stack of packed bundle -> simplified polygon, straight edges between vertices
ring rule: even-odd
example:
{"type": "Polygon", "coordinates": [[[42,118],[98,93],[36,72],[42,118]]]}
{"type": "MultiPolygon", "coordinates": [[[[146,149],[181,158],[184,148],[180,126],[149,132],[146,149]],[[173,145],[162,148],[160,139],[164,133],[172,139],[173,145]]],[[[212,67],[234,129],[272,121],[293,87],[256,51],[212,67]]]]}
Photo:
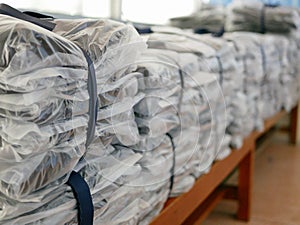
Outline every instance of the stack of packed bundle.
{"type": "MultiPolygon", "coordinates": [[[[257,105],[257,112],[256,114],[261,118],[257,118],[256,127],[258,129],[262,129],[262,126],[259,126],[261,119],[265,119],[272,116],[281,109],[283,100],[280,95],[281,91],[280,76],[281,72],[280,61],[280,55],[278,50],[274,43],[276,39],[274,35],[264,35],[256,33],[236,33],[237,39],[249,40],[250,42],[254,42],[253,49],[249,49],[256,58],[260,53],[261,57],[261,62],[256,65],[255,76],[255,84],[252,89],[246,81],[245,89],[250,88],[250,91],[246,90],[246,94],[250,92],[257,96],[257,91],[261,92],[258,100],[255,104],[257,105]],[[259,86],[255,86],[258,82],[259,86]],[[258,49],[256,46],[259,46],[259,51],[258,49]],[[261,74],[263,75],[261,78],[261,74]]],[[[248,73],[247,71],[244,72],[248,73]]]]}
{"type": "Polygon", "coordinates": [[[108,20],[99,20],[95,21],[87,20],[69,21],[55,20],[56,26],[54,31],[75,43],[89,53],[95,67],[98,90],[99,110],[96,128],[95,140],[87,150],[90,155],[79,172],[83,174],[98,174],[98,178],[91,175],[86,177],[87,180],[91,179],[90,186],[93,196],[95,208],[95,223],[104,224],[135,223],[139,222],[141,224],[149,222],[161,209],[168,196],[170,174],[172,166],[172,141],[166,136],[160,136],[160,143],[152,147],[151,151],[144,145],[134,148],[142,142],[133,109],[140,100],[144,99],[144,94],[138,92],[139,85],[142,74],[136,71],[136,60],[140,53],[145,50],[145,45],[133,27],[108,20]],[[100,151],[102,145],[105,150],[100,151]],[[106,196],[102,193],[107,190],[106,196]],[[120,198],[115,197],[121,194],[120,198]],[[133,202],[128,205],[128,201],[133,202]]]}
{"type": "MultiPolygon", "coordinates": [[[[243,118],[247,117],[248,110],[248,106],[245,101],[246,97],[243,91],[243,63],[242,59],[238,54],[233,43],[228,42],[222,38],[214,38],[209,35],[193,35],[193,38],[197,39],[211,47],[215,52],[213,56],[199,58],[200,70],[208,71],[219,74],[219,80],[224,96],[226,105],[227,117],[227,132],[231,137],[230,145],[234,148],[239,148],[242,146],[243,138],[249,132],[245,128],[245,124],[243,118]]],[[[218,138],[220,138],[221,132],[218,138]]]]}
{"type": "Polygon", "coordinates": [[[221,102],[218,104],[219,109],[215,111],[218,125],[216,136],[217,139],[222,139],[224,135],[224,127],[228,127],[228,131],[227,134],[232,134],[233,138],[231,141],[228,135],[225,136],[221,147],[219,155],[220,159],[224,157],[229,153],[228,142],[230,142],[233,147],[237,148],[241,147],[242,143],[243,135],[242,136],[243,125],[242,121],[234,120],[232,118],[242,118],[248,113],[244,102],[246,97],[243,93],[242,59],[241,61],[237,56],[236,51],[233,45],[225,40],[220,38],[215,38],[210,35],[199,35],[186,32],[176,28],[160,27],[153,27],[152,29],[155,33],[151,35],[148,44],[150,47],[157,48],[161,48],[174,50],[178,52],[189,52],[197,55],[198,66],[198,70],[214,73],[218,78],[225,99],[226,109],[221,107],[225,106],[221,102]],[[219,121],[219,115],[226,110],[226,121],[219,121]],[[221,154],[222,150],[221,149],[224,149],[224,154],[221,154]]]}
{"type": "MultiPolygon", "coordinates": [[[[200,39],[203,36],[188,33],[176,28],[164,27],[153,27],[154,34],[149,35],[147,44],[151,48],[172,50],[181,53],[191,53],[197,57],[197,61],[196,66],[198,71],[212,73],[216,77],[223,82],[222,89],[222,93],[232,93],[237,89],[231,87],[230,85],[239,88],[237,83],[233,82],[234,76],[237,75],[236,80],[240,80],[238,73],[232,73],[234,69],[238,68],[235,59],[233,58],[221,56],[221,50],[218,55],[216,50],[208,44],[206,42],[212,37],[200,39]],[[225,60],[225,64],[220,67],[220,56],[225,60]],[[228,71],[228,76],[222,75],[228,71]],[[213,69],[217,67],[217,72],[213,69]],[[230,64],[233,63],[233,66],[230,64]]],[[[219,157],[222,158],[229,154],[230,150],[228,147],[228,143],[230,140],[229,136],[224,136],[224,130],[228,122],[229,118],[225,118],[225,105],[222,98],[219,95],[217,106],[212,113],[214,117],[215,127],[212,129],[211,142],[216,143],[215,150],[215,154],[219,153],[219,157]]],[[[213,95],[214,90],[213,89],[211,94],[213,95]]],[[[225,95],[225,97],[229,95],[225,95]]]]}
{"type": "Polygon", "coordinates": [[[298,13],[296,9],[287,7],[279,6],[275,7],[266,5],[259,1],[249,1],[235,0],[228,6],[227,10],[228,10],[226,19],[225,26],[226,31],[248,31],[264,33],[265,32],[284,33],[288,33],[299,28],[300,24],[300,18],[298,13]]]}
{"type": "Polygon", "coordinates": [[[262,106],[262,115],[263,119],[273,116],[277,112],[281,110],[283,102],[283,100],[280,95],[281,91],[280,78],[281,70],[280,55],[275,44],[275,39],[276,40],[275,36],[271,35],[266,35],[252,34],[257,36],[261,43],[262,60],[264,72],[264,76],[263,81],[260,88],[261,90],[261,97],[263,105],[262,106]]]}
{"type": "Polygon", "coordinates": [[[138,131],[134,118],[133,107],[143,96],[138,96],[138,78],[139,74],[134,72],[135,67],[134,63],[141,51],[145,50],[146,46],[132,26],[128,26],[121,23],[115,22],[108,20],[95,20],[84,19],[80,20],[55,20],[56,25],[53,31],[58,34],[71,41],[82,49],[87,52],[92,61],[94,66],[97,85],[98,105],[98,115],[96,127],[96,136],[100,138],[104,146],[114,143],[120,143],[124,145],[132,145],[138,142],[139,138],[138,131]]]}
{"type": "Polygon", "coordinates": [[[224,27],[224,25],[226,13],[225,7],[221,5],[203,4],[202,4],[199,10],[191,15],[190,16],[186,16],[173,18],[170,19],[170,24],[173,26],[186,29],[187,28],[195,29],[197,30],[202,29],[204,33],[205,30],[209,32],[217,32],[221,31],[224,27]]]}
{"type": "Polygon", "coordinates": [[[140,83],[140,90],[145,93],[145,97],[135,108],[137,118],[137,122],[143,135],[142,144],[136,146],[133,148],[140,148],[140,146],[147,146],[147,150],[153,152],[152,148],[161,142],[161,136],[166,134],[171,138],[174,145],[174,151],[172,156],[174,164],[172,170],[172,174],[174,178],[171,185],[171,196],[176,196],[189,190],[195,182],[195,178],[198,177],[209,168],[215,157],[215,147],[209,138],[211,134],[212,120],[210,112],[209,103],[214,104],[212,99],[207,99],[206,96],[208,87],[212,87],[217,96],[218,88],[217,83],[212,74],[200,73],[197,66],[197,57],[189,53],[183,53],[179,54],[175,51],[155,49],[150,48],[142,55],[138,70],[144,73],[144,77],[140,83]]]}
{"type": "Polygon", "coordinates": [[[298,68],[299,66],[299,50],[297,46],[297,40],[291,37],[277,36],[277,40],[275,44],[277,48],[280,53],[281,65],[281,71],[280,80],[282,88],[281,91],[281,97],[283,104],[283,108],[289,112],[296,104],[299,98],[299,88],[300,82],[298,74],[299,70],[298,68]]]}
{"type": "MultiPolygon", "coordinates": [[[[66,38],[24,21],[1,15],[1,24],[4,33],[2,51],[4,57],[1,75],[2,93],[6,95],[3,99],[3,109],[1,127],[1,147],[2,153],[1,182],[3,186],[1,193],[1,224],[77,224],[77,204],[70,187],[65,184],[71,171],[77,170],[87,182],[92,195],[95,212],[94,220],[96,224],[147,223],[161,208],[168,195],[168,181],[159,184],[135,187],[138,179],[142,174],[145,158],[150,157],[123,146],[137,143],[139,138],[133,111],[133,105],[142,98],[137,95],[137,77],[141,74],[131,72],[136,67],[131,65],[146,46],[132,27],[110,21],[56,21],[55,31],[66,38]],[[97,77],[99,110],[95,136],[86,150],[89,105],[88,76],[89,67],[88,60],[89,56],[93,61],[97,77]],[[118,68],[113,68],[118,62],[118,68]],[[101,32],[95,31],[97,27],[101,32]],[[88,52],[88,57],[83,51],[88,52]]],[[[172,144],[168,137],[158,147],[165,150],[165,155],[172,152],[172,144]]],[[[168,179],[172,161],[165,159],[163,163],[168,179]]]]}
{"type": "Polygon", "coordinates": [[[243,137],[247,136],[253,129],[261,130],[263,129],[262,106],[261,93],[260,88],[263,81],[264,76],[263,63],[260,42],[258,42],[255,34],[248,32],[235,32],[231,33],[225,33],[224,38],[233,43],[239,55],[243,62],[243,73],[242,73],[244,80],[243,90],[246,96],[246,100],[244,102],[247,106],[247,111],[246,115],[242,118],[236,118],[242,121],[243,127],[243,137]]]}
{"type": "Polygon", "coordinates": [[[66,182],[70,173],[86,151],[87,131],[89,117],[88,113],[89,95],[87,86],[88,76],[88,66],[83,53],[80,49],[69,41],[51,32],[30,23],[0,14],[1,20],[0,26],[1,34],[1,62],[0,83],[1,95],[0,156],[1,165],[0,174],[0,224],[27,224],[19,221],[20,215],[28,213],[45,205],[62,194],[60,187],[66,182]]]}

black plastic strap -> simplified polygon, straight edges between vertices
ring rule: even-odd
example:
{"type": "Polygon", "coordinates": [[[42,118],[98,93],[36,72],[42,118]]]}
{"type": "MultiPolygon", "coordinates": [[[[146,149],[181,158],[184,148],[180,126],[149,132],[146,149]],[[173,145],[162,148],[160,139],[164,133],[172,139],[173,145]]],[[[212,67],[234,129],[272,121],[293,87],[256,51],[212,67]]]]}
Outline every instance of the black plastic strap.
{"type": "Polygon", "coordinates": [[[72,190],[77,201],[78,215],[78,224],[81,225],[92,225],[93,223],[94,210],[93,203],[89,187],[85,181],[81,176],[80,174],[74,171],[72,171],[68,180],[67,183],[72,189],[72,190]]]}
{"type": "Polygon", "coordinates": [[[260,23],[260,33],[264,34],[265,32],[265,6],[263,6],[261,10],[260,23]]]}
{"type": "Polygon", "coordinates": [[[54,17],[49,15],[43,14],[37,12],[29,11],[23,11],[24,14],[37,18],[45,20],[54,20],[54,17]]]}
{"type": "Polygon", "coordinates": [[[212,33],[212,36],[215,37],[222,37],[224,35],[225,31],[225,30],[224,26],[222,26],[219,31],[215,32],[212,33]]]}
{"type": "Polygon", "coordinates": [[[271,8],[275,8],[279,6],[280,6],[280,2],[278,1],[274,2],[265,3],[264,6],[267,7],[271,8]]]}
{"type": "Polygon", "coordinates": [[[45,20],[42,20],[38,18],[28,15],[6,4],[2,3],[1,5],[0,3],[0,14],[2,14],[10,16],[26,21],[30,22],[46,29],[51,31],[54,29],[55,25],[56,24],[45,20]]]}
{"type": "Polygon", "coordinates": [[[195,28],[193,32],[197,34],[203,34],[212,33],[209,29],[205,28],[198,27],[200,28],[195,28]]]}
{"type": "Polygon", "coordinates": [[[183,96],[185,84],[184,83],[184,79],[183,72],[179,66],[178,64],[179,69],[179,73],[181,88],[179,99],[178,106],[178,116],[180,116],[179,114],[181,110],[181,107],[183,96]]]}
{"type": "Polygon", "coordinates": [[[173,138],[169,133],[165,134],[168,136],[171,142],[173,154],[172,161],[173,159],[171,171],[170,181],[169,192],[169,197],[171,193],[173,188],[174,182],[175,168],[176,160],[176,156],[175,145],[173,139],[173,138]]]}
{"type": "Polygon", "coordinates": [[[135,28],[139,34],[149,34],[154,32],[152,30],[151,27],[143,27],[135,26],[135,28]]]}
{"type": "Polygon", "coordinates": [[[262,58],[262,67],[263,71],[264,79],[266,79],[266,54],[264,48],[263,49],[262,45],[259,45],[262,58]]]}
{"type": "Polygon", "coordinates": [[[270,1],[269,3],[265,3],[262,8],[261,10],[260,23],[260,33],[264,34],[266,31],[265,24],[266,8],[275,8],[279,6],[280,6],[279,2],[271,3],[270,1]]]}
{"type": "Polygon", "coordinates": [[[87,53],[85,52],[87,51],[82,50],[88,64],[88,83],[89,103],[89,118],[87,134],[86,147],[92,142],[94,137],[95,129],[97,118],[98,105],[97,90],[97,85],[95,71],[94,65],[91,59],[87,53]]]}
{"type": "Polygon", "coordinates": [[[220,79],[219,79],[221,87],[223,85],[223,81],[224,77],[223,78],[224,74],[223,67],[220,56],[218,55],[216,55],[217,63],[218,61],[219,69],[220,79]]]}

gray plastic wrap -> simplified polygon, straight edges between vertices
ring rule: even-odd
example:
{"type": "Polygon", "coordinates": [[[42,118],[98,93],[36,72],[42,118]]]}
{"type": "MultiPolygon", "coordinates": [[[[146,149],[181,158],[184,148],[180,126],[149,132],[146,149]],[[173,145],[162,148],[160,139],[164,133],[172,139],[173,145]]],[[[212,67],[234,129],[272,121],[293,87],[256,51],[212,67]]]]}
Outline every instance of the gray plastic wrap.
{"type": "MultiPolygon", "coordinates": [[[[212,120],[216,121],[215,115],[218,104],[225,104],[221,100],[223,96],[217,80],[213,74],[209,73],[201,72],[197,55],[190,53],[192,51],[179,50],[175,47],[185,46],[189,49],[189,45],[178,45],[175,40],[172,51],[162,45],[158,44],[160,47],[156,48],[151,35],[149,36],[147,44],[151,47],[142,55],[138,70],[144,73],[144,79],[139,83],[141,91],[145,93],[145,98],[135,108],[138,126],[143,133],[144,138],[143,142],[138,145],[133,147],[138,149],[146,145],[149,150],[160,143],[160,134],[168,132],[173,139],[175,147],[175,156],[174,183],[171,196],[176,196],[189,190],[195,182],[195,178],[208,171],[220,148],[221,142],[225,129],[224,125],[218,140],[215,129],[217,128],[218,122],[212,122],[212,120]],[[152,121],[146,124],[144,121],[152,121]],[[160,121],[156,123],[153,121],[160,121]]],[[[165,44],[164,41],[171,39],[171,35],[161,34],[163,41],[160,43],[165,44]]],[[[224,118],[220,124],[225,124],[225,115],[223,113],[224,118]]],[[[154,33],[153,36],[159,35],[154,33]]]]}
{"type": "Polygon", "coordinates": [[[299,98],[299,79],[297,73],[296,64],[297,66],[297,60],[299,60],[299,55],[297,46],[295,40],[290,38],[277,35],[274,35],[274,44],[276,47],[279,54],[281,71],[280,76],[280,84],[281,90],[278,91],[277,96],[278,101],[282,104],[283,110],[290,111],[296,104],[299,98]]]}
{"type": "MultiPolygon", "coordinates": [[[[243,71],[243,94],[238,94],[237,97],[241,101],[233,101],[232,104],[235,104],[235,107],[240,109],[241,115],[236,118],[231,127],[228,129],[230,133],[234,133],[240,131],[240,136],[245,137],[253,130],[256,129],[261,130],[263,127],[263,122],[261,110],[259,107],[261,99],[260,94],[260,86],[262,82],[264,77],[262,61],[261,50],[260,45],[251,38],[252,33],[242,32],[236,32],[232,33],[225,33],[224,38],[233,43],[236,49],[238,57],[240,57],[243,63],[242,65],[243,71]],[[242,127],[244,129],[239,129],[242,127]]],[[[234,141],[232,142],[241,142],[233,137],[234,141]]],[[[241,144],[235,144],[234,147],[237,147],[241,145],[241,144]]]]}
{"type": "MultiPolygon", "coordinates": [[[[0,104],[0,186],[1,198],[6,200],[1,201],[0,218],[17,216],[18,206],[15,202],[37,202],[66,181],[69,173],[73,169],[85,152],[86,134],[88,119],[88,105],[89,97],[87,89],[88,68],[82,51],[75,45],[60,36],[32,24],[0,14],[1,21],[0,25],[1,35],[0,47],[1,51],[0,80],[0,91],[1,95],[0,104]],[[13,211],[5,207],[6,201],[14,205],[13,211]]],[[[20,209],[19,213],[27,211],[24,209],[20,209]]],[[[28,203],[25,208],[30,208],[28,203]]]]}
{"type": "Polygon", "coordinates": [[[241,147],[243,136],[243,125],[240,121],[238,124],[234,118],[242,118],[245,114],[246,111],[244,107],[243,100],[245,96],[243,93],[243,82],[244,82],[242,74],[243,70],[243,63],[241,58],[239,58],[237,52],[233,43],[229,43],[225,40],[221,38],[215,38],[210,35],[199,35],[190,33],[176,28],[168,27],[153,27],[152,30],[157,33],[149,34],[148,43],[149,47],[154,48],[174,50],[180,53],[192,53],[197,56],[197,60],[198,70],[213,73],[217,77],[225,99],[226,109],[223,102],[219,102],[219,109],[216,110],[216,117],[220,123],[217,136],[221,136],[224,135],[223,130],[224,127],[232,127],[235,129],[227,130],[229,134],[234,135],[237,141],[230,143],[236,148],[241,147]],[[223,115],[225,110],[226,110],[226,120],[219,118],[218,114],[223,115]]]}
{"type": "Polygon", "coordinates": [[[102,139],[104,145],[119,142],[125,145],[132,145],[138,142],[139,136],[132,108],[138,102],[140,98],[135,96],[138,94],[138,82],[140,74],[131,72],[136,69],[135,61],[146,47],[145,43],[132,26],[105,19],[96,20],[86,19],[80,19],[76,20],[55,20],[56,25],[54,31],[71,41],[87,52],[93,61],[96,75],[99,112],[96,127],[96,136],[102,139]]]}

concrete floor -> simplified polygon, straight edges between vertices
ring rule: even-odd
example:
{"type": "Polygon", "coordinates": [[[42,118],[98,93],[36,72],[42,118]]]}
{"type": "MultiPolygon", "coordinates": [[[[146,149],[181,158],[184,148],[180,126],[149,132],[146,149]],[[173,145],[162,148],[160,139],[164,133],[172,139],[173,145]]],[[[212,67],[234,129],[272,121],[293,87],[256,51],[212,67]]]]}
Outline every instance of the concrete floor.
{"type": "MultiPolygon", "coordinates": [[[[255,169],[252,205],[252,209],[251,220],[248,222],[244,222],[236,220],[235,215],[237,208],[237,204],[232,201],[225,200],[220,203],[202,224],[203,225],[288,225],[300,225],[300,146],[293,146],[288,143],[288,134],[278,131],[272,134],[259,148],[256,153],[255,160],[255,169]]],[[[234,176],[228,181],[231,183],[236,183],[236,176],[234,176]]]]}

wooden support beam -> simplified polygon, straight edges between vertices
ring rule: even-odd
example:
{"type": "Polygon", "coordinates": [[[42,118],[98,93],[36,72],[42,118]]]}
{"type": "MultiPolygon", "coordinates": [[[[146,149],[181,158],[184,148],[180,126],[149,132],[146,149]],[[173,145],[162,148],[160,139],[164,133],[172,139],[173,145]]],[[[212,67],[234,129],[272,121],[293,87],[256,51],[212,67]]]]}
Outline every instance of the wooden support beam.
{"type": "Polygon", "coordinates": [[[223,185],[222,186],[218,188],[200,205],[191,215],[188,219],[184,221],[183,225],[198,225],[202,223],[219,202],[223,199],[237,200],[238,198],[238,187],[235,186],[223,185]]]}
{"type": "MultiPolygon", "coordinates": [[[[189,192],[185,193],[178,197],[170,200],[166,203],[166,207],[162,211],[159,216],[152,221],[151,225],[180,225],[196,210],[198,206],[202,204],[214,191],[242,160],[249,152],[249,148],[245,145],[241,149],[233,151],[230,156],[220,161],[214,163],[209,173],[201,176],[196,182],[193,187],[189,192]]],[[[244,143],[250,144],[252,140],[246,139],[244,143]]]]}
{"type": "Polygon", "coordinates": [[[290,117],[290,142],[293,144],[299,144],[299,142],[300,136],[299,138],[300,132],[300,128],[299,119],[298,119],[300,115],[299,104],[291,110],[290,117]]]}
{"type": "Polygon", "coordinates": [[[237,214],[237,218],[241,220],[248,221],[250,220],[251,214],[251,207],[252,191],[254,160],[254,147],[252,147],[244,159],[243,159],[239,165],[238,189],[238,202],[239,206],[237,214]]]}

